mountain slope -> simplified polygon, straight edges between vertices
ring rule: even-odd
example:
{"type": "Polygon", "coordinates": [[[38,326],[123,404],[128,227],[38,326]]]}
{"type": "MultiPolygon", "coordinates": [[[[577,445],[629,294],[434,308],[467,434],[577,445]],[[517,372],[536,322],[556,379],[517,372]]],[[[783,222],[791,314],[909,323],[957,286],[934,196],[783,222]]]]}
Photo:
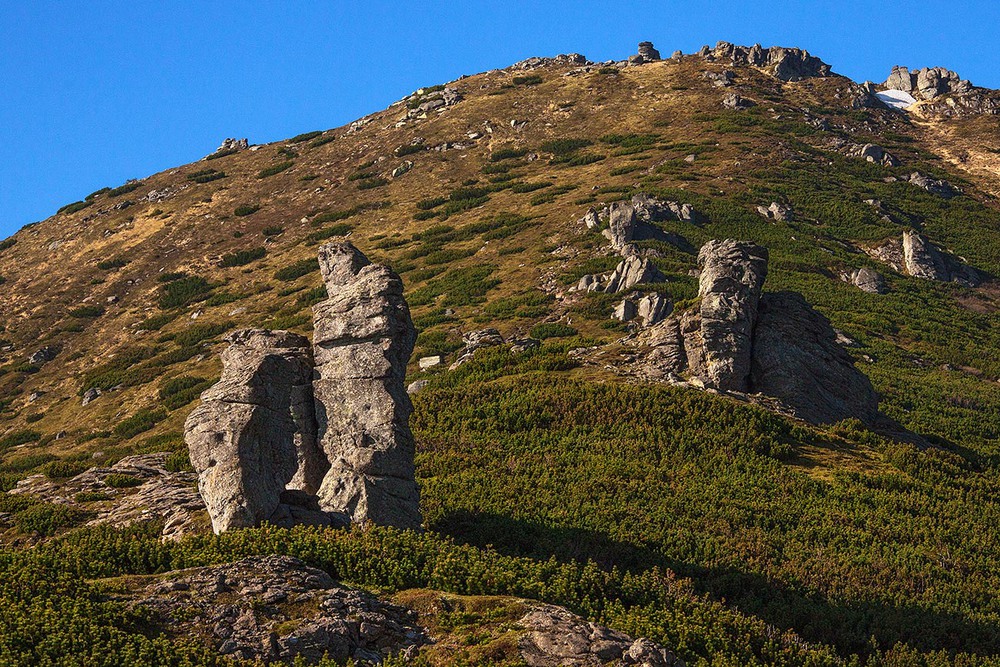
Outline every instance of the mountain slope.
{"type": "MultiPolygon", "coordinates": [[[[415,397],[418,473],[429,536],[363,535],[335,538],[345,551],[386,549],[404,563],[426,552],[434,575],[378,573],[325,556],[345,578],[388,590],[429,585],[453,592],[525,595],[569,606],[615,628],[655,638],[696,664],[850,664],[851,656],[899,664],[973,664],[998,654],[996,493],[1000,389],[997,274],[1000,270],[997,116],[902,113],[868,103],[864,88],[836,74],[783,82],[770,71],[709,54],[631,66],[585,65],[575,58],[533,61],[428,89],[346,127],[217,155],[93,196],[15,235],[0,252],[5,361],[0,370],[3,489],[34,472],[58,479],[138,451],[184,450],[179,431],[199,392],[218,376],[222,333],[250,325],[309,331],[310,305],[322,297],[314,246],[340,235],[401,274],[420,335],[410,374],[429,381],[415,397]],[[851,421],[816,428],[724,397],[640,381],[629,373],[625,326],[610,317],[621,296],[572,291],[581,276],[609,270],[619,261],[600,234],[578,221],[589,209],[641,192],[692,205],[701,219],[662,221],[659,229],[687,243],[640,242],[668,280],[653,286],[681,306],[697,296],[695,249],[712,238],[739,238],[765,245],[771,258],[766,290],[798,290],[852,342],[850,351],[882,397],[880,408],[925,446],[903,443],[851,421]],[[915,229],[984,279],[976,286],[925,280],[898,272],[864,252],[915,229]],[[486,350],[456,370],[418,371],[417,357],[458,352],[462,333],[495,326],[506,338],[555,334],[535,351],[486,350]],[[886,276],[888,294],[867,294],[840,277],[865,266],[886,276]],[[439,575],[448,557],[496,569],[496,579],[439,575]],[[946,199],[908,181],[915,172],[946,181],[962,193],[946,199]],[[853,154],[876,143],[899,162],[886,167],[853,154]],[[765,219],[755,209],[775,201],[792,210],[790,220],[765,219]],[[614,574],[574,570],[588,558],[614,574]],[[731,94],[755,104],[724,105],[731,94]]],[[[105,572],[78,565],[72,574],[88,577],[146,573],[116,546],[123,538],[102,531],[21,560],[75,558],[100,542],[115,555],[105,572]]],[[[144,534],[141,548],[166,551],[162,563],[177,567],[234,557],[242,551],[235,537],[162,548],[144,534]]],[[[299,531],[286,538],[294,551],[323,538],[299,531]]],[[[271,551],[265,529],[247,551],[271,551]]],[[[25,530],[10,526],[9,541],[26,542],[25,530]]]]}

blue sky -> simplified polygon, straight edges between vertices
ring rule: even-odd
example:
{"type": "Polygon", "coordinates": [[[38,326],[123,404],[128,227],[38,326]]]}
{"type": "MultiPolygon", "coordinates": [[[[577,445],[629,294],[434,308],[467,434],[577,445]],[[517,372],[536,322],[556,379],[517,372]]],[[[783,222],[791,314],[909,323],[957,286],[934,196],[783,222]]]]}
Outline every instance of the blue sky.
{"type": "Polygon", "coordinates": [[[418,88],[512,63],[529,56],[579,51],[593,60],[620,59],[634,52],[639,40],[652,40],[665,56],[677,48],[687,52],[718,41],[804,47],[853,79],[884,80],[893,64],[949,67],[979,85],[1000,88],[997,30],[1000,25],[1000,4],[995,1],[910,2],[802,1],[677,2],[541,1],[385,2],[149,1],[0,0],[0,239],[97,189],[192,161],[212,151],[227,136],[248,137],[252,143],[274,141],[306,131],[335,127],[382,107],[418,88]]]}

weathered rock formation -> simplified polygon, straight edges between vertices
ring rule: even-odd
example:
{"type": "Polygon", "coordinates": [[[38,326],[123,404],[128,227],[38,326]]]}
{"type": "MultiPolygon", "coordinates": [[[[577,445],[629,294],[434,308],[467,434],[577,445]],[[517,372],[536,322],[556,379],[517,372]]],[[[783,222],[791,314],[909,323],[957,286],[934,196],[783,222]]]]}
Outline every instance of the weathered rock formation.
{"type": "Polygon", "coordinates": [[[290,664],[298,657],[308,664],[315,664],[326,655],[332,660],[376,664],[393,654],[408,656],[430,641],[426,630],[418,625],[414,611],[379,599],[365,591],[338,584],[327,573],[288,556],[257,556],[222,565],[178,571],[158,578],[144,588],[126,594],[129,605],[149,610],[153,624],[202,639],[223,656],[270,664],[278,661],[290,664]]]}
{"type": "Polygon", "coordinates": [[[851,358],[836,344],[836,334],[826,319],[810,307],[800,295],[789,293],[761,294],[767,271],[767,250],[754,244],[726,240],[708,242],[700,252],[699,304],[697,309],[677,313],[639,335],[635,341],[645,350],[641,371],[645,376],[722,391],[745,393],[760,393],[778,400],[801,419],[816,423],[830,423],[852,416],[869,422],[877,415],[877,398],[866,377],[854,368],[851,358]]]}
{"type": "Polygon", "coordinates": [[[623,633],[589,622],[561,607],[534,602],[532,609],[518,621],[518,625],[526,630],[517,644],[522,658],[529,667],[562,667],[568,665],[584,667],[599,667],[603,665],[641,665],[645,667],[683,667],[684,663],[671,652],[647,639],[634,640],[623,633]]]}
{"type": "Polygon", "coordinates": [[[852,157],[859,157],[869,162],[889,167],[894,167],[899,165],[898,159],[894,156],[886,151],[880,146],[873,144],[856,144],[847,149],[847,154],[852,157]]]}
{"type": "Polygon", "coordinates": [[[116,527],[125,527],[146,521],[163,521],[163,538],[175,539],[202,531],[209,521],[204,503],[194,487],[198,475],[190,472],[174,472],[167,470],[166,461],[170,454],[163,452],[126,457],[111,466],[94,467],[64,481],[51,479],[43,474],[32,475],[20,481],[10,493],[28,495],[43,501],[95,512],[96,516],[86,525],[110,525],[116,527]],[[110,477],[133,480],[135,485],[124,487],[108,483],[110,477]]]}
{"type": "Polygon", "coordinates": [[[767,271],[768,254],[766,249],[750,243],[725,240],[708,242],[700,251],[698,261],[701,271],[699,286],[701,328],[700,333],[707,384],[721,390],[745,391],[749,374],[752,345],[751,338],[756,320],[758,303],[767,271]]]}
{"type": "Polygon", "coordinates": [[[946,181],[930,177],[919,172],[913,172],[903,180],[924,190],[930,193],[943,198],[949,199],[959,195],[960,191],[946,181]]]}
{"type": "Polygon", "coordinates": [[[405,370],[414,345],[416,335],[403,294],[402,280],[388,267],[374,264],[347,242],[323,245],[319,252],[319,264],[329,297],[314,306],[314,340],[315,378],[313,382],[319,445],[331,465],[318,492],[322,509],[347,514],[353,521],[415,529],[421,526],[418,491],[414,477],[414,441],[408,425],[412,407],[404,385],[405,370]]]}
{"type": "Polygon", "coordinates": [[[796,48],[772,47],[764,49],[758,43],[750,47],[734,45],[720,40],[713,50],[705,45],[698,54],[710,61],[728,61],[732,66],[749,65],[757,67],[783,81],[797,81],[807,78],[828,76],[831,71],[830,66],[803,50],[796,48]]]}
{"type": "Polygon", "coordinates": [[[632,65],[638,65],[662,60],[659,51],[654,48],[652,42],[646,41],[638,43],[638,54],[628,57],[628,63],[632,65]]]}
{"type": "Polygon", "coordinates": [[[669,298],[656,292],[644,294],[634,293],[623,299],[615,308],[612,316],[622,322],[638,321],[644,327],[652,326],[664,320],[673,311],[673,304],[669,298]]]}
{"type": "Polygon", "coordinates": [[[890,239],[876,246],[864,249],[871,256],[887,264],[896,271],[913,277],[944,282],[955,282],[970,286],[977,286],[981,280],[979,272],[963,263],[960,259],[944,252],[922,235],[907,229],[900,238],[890,239]]]}
{"type": "Polygon", "coordinates": [[[868,267],[863,267],[842,275],[843,280],[852,284],[859,289],[865,292],[875,294],[880,294],[885,293],[888,289],[882,276],[874,270],[868,267]]]}
{"type": "Polygon", "coordinates": [[[228,154],[249,148],[248,138],[226,138],[212,155],[228,154]]]}
{"type": "Polygon", "coordinates": [[[735,110],[739,110],[748,109],[756,106],[756,102],[745,98],[735,93],[728,93],[723,99],[721,103],[724,108],[735,110]]]}
{"type": "Polygon", "coordinates": [[[851,417],[870,423],[877,417],[877,396],[868,378],[854,367],[852,358],[837,342],[837,334],[824,316],[812,308],[800,294],[789,292],[768,293],[761,301],[753,342],[752,368],[749,385],[750,390],[774,398],[791,407],[798,417],[814,423],[830,423],[851,417]]]}
{"type": "Polygon", "coordinates": [[[607,274],[594,274],[583,276],[577,286],[577,290],[591,292],[617,293],[626,291],[642,283],[652,283],[661,282],[666,279],[663,275],[650,260],[639,255],[633,246],[625,246],[625,256],[612,272],[607,274]]]}
{"type": "Polygon", "coordinates": [[[884,84],[885,89],[899,90],[909,93],[916,99],[930,100],[941,95],[950,94],[961,94],[970,92],[974,89],[970,81],[961,79],[959,75],[954,72],[941,67],[929,68],[911,71],[906,67],[894,66],[888,78],[884,84]]]}
{"type": "Polygon", "coordinates": [[[777,202],[773,202],[768,206],[759,205],[756,209],[760,215],[766,218],[779,221],[788,221],[792,219],[793,215],[791,207],[783,205],[777,202]]]}
{"type": "Polygon", "coordinates": [[[239,330],[226,337],[231,346],[222,353],[223,369],[221,380],[202,395],[202,402],[189,416],[185,425],[185,435],[192,463],[199,474],[199,489],[211,516],[215,532],[258,525],[272,517],[281,502],[281,494],[289,487],[315,493],[328,466],[316,446],[316,425],[312,397],[312,355],[309,341],[302,336],[284,331],[239,330]]]}
{"type": "Polygon", "coordinates": [[[220,381],[202,395],[202,404],[190,414],[184,429],[191,460],[199,474],[199,487],[217,532],[269,522],[279,525],[369,523],[419,529],[421,522],[413,465],[414,446],[408,423],[412,407],[402,383],[416,336],[398,277],[383,265],[374,265],[348,242],[321,246],[318,258],[329,298],[314,306],[314,344],[302,336],[284,331],[242,330],[229,335],[230,346],[223,354],[223,372],[220,381]]]}

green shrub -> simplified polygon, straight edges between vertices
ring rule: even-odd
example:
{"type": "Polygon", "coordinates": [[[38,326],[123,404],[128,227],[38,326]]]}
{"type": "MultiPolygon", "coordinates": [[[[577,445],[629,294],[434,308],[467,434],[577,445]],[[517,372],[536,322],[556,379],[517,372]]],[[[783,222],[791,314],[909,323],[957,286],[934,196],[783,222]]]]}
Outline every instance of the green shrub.
{"type": "Polygon", "coordinates": [[[578,332],[575,328],[559,323],[540,323],[531,328],[530,334],[531,337],[541,340],[551,338],[575,336],[578,332]]]}
{"type": "Polygon", "coordinates": [[[165,459],[164,468],[170,472],[193,472],[194,470],[189,457],[189,453],[186,448],[172,453],[165,459]]]}
{"type": "Polygon", "coordinates": [[[12,237],[0,241],[0,252],[8,249],[12,247],[17,243],[17,239],[12,237]]]}
{"type": "Polygon", "coordinates": [[[187,180],[199,183],[206,183],[226,177],[226,173],[210,168],[206,168],[187,175],[187,180]]]}
{"type": "Polygon", "coordinates": [[[62,207],[57,210],[57,214],[71,214],[82,210],[88,207],[92,204],[92,201],[77,201],[62,207]]]}
{"type": "Polygon", "coordinates": [[[101,306],[95,305],[85,305],[69,311],[68,313],[71,317],[80,318],[96,318],[101,316],[105,313],[105,309],[101,306]]]}
{"type": "Polygon", "coordinates": [[[143,186],[145,184],[141,181],[136,180],[130,181],[120,186],[107,190],[107,197],[114,197],[131,192],[143,186]]]}
{"type": "Polygon", "coordinates": [[[53,536],[61,530],[78,525],[90,515],[62,504],[41,502],[32,505],[14,515],[15,526],[23,533],[27,534],[36,533],[43,536],[53,536]]]}
{"type": "Polygon", "coordinates": [[[358,181],[357,186],[357,190],[363,190],[372,189],[384,186],[389,183],[388,179],[380,177],[375,177],[373,178],[368,178],[358,181]]]}
{"type": "Polygon", "coordinates": [[[513,183],[510,190],[515,193],[527,193],[552,186],[552,182],[524,182],[520,183],[513,183]]]}
{"type": "Polygon", "coordinates": [[[119,436],[128,439],[134,436],[152,429],[156,424],[167,418],[167,412],[162,409],[142,409],[130,417],[120,422],[114,427],[113,432],[119,436]]]}
{"type": "Polygon", "coordinates": [[[292,167],[294,163],[289,160],[271,166],[261,170],[257,176],[260,179],[266,178],[282,172],[292,167]]]}
{"type": "Polygon", "coordinates": [[[295,136],[289,139],[287,143],[298,143],[314,139],[322,135],[324,131],[312,131],[310,132],[302,133],[295,136]]]}
{"type": "Polygon", "coordinates": [[[272,237],[280,235],[284,232],[284,228],[280,226],[267,226],[262,230],[262,234],[266,237],[272,237]]]}
{"type": "Polygon", "coordinates": [[[112,270],[122,268],[129,264],[131,261],[123,257],[117,257],[115,258],[98,262],[97,267],[102,270],[112,270]]]}
{"type": "Polygon", "coordinates": [[[153,331],[158,330],[178,317],[176,313],[165,313],[150,317],[140,322],[136,325],[136,329],[140,330],[153,331]]]}
{"type": "Polygon", "coordinates": [[[514,85],[525,85],[529,86],[533,85],[537,85],[543,82],[543,78],[539,75],[527,75],[523,76],[517,76],[513,77],[513,81],[514,85]]]}
{"type": "Polygon", "coordinates": [[[169,380],[161,386],[158,393],[161,401],[168,410],[174,410],[188,404],[194,400],[206,389],[213,384],[213,381],[205,378],[189,376],[180,376],[169,380]]]}
{"type": "Polygon", "coordinates": [[[433,209],[447,202],[449,198],[441,197],[436,197],[418,201],[416,204],[416,208],[424,211],[433,209]]]}
{"type": "Polygon", "coordinates": [[[161,283],[166,283],[175,281],[186,277],[188,275],[184,272],[167,272],[169,273],[164,273],[157,276],[157,281],[161,283]]]}
{"type": "Polygon", "coordinates": [[[86,465],[80,462],[58,460],[49,462],[45,467],[43,471],[46,476],[51,479],[60,479],[73,477],[83,472],[87,469],[86,465]]]}
{"type": "Polygon", "coordinates": [[[161,286],[161,294],[158,301],[160,307],[164,309],[182,307],[194,302],[206,299],[213,287],[205,278],[198,276],[188,276],[167,283],[161,286]]]}
{"type": "Polygon", "coordinates": [[[233,323],[229,321],[214,324],[208,323],[203,323],[195,324],[183,331],[165,338],[174,340],[178,345],[185,346],[192,346],[219,335],[233,328],[233,323]]]}
{"type": "Polygon", "coordinates": [[[551,153],[556,156],[567,156],[576,153],[581,149],[594,144],[591,140],[583,138],[560,138],[543,142],[540,147],[540,150],[547,153],[551,153]]]}
{"type": "Polygon", "coordinates": [[[490,159],[493,162],[499,162],[503,160],[519,158],[525,156],[529,151],[525,148],[518,149],[510,147],[503,147],[492,152],[490,159]]]}
{"type": "Polygon", "coordinates": [[[313,233],[308,236],[307,240],[314,242],[325,240],[334,237],[344,236],[353,230],[353,226],[347,223],[332,225],[326,228],[313,233]]]}
{"type": "Polygon", "coordinates": [[[287,282],[292,281],[319,270],[318,258],[310,258],[298,261],[275,272],[274,276],[276,280],[287,282]]]}
{"type": "Polygon", "coordinates": [[[394,154],[398,157],[401,157],[413,154],[427,150],[427,147],[421,143],[409,144],[400,146],[394,150],[394,154]]]}
{"type": "Polygon", "coordinates": [[[237,207],[234,211],[234,215],[239,217],[243,217],[248,216],[260,210],[260,206],[257,204],[245,204],[237,207]]]}
{"type": "Polygon", "coordinates": [[[143,480],[134,476],[121,473],[111,473],[105,477],[104,482],[108,487],[115,488],[130,488],[138,486],[142,484],[143,480]]]}
{"type": "Polygon", "coordinates": [[[308,144],[310,148],[316,148],[327,144],[332,142],[336,139],[335,135],[331,134],[331,135],[318,138],[308,144]]]}
{"type": "Polygon", "coordinates": [[[91,193],[85,197],[85,201],[90,201],[103,194],[110,192],[111,188],[109,187],[103,187],[91,193]]]}
{"type": "Polygon", "coordinates": [[[262,258],[266,255],[266,250],[263,246],[251,249],[238,251],[234,253],[230,253],[223,255],[219,265],[224,268],[242,266],[262,258]]]}
{"type": "Polygon", "coordinates": [[[232,148],[231,149],[221,150],[215,152],[207,156],[206,156],[205,160],[214,160],[229,156],[239,152],[238,149],[232,148]]]}

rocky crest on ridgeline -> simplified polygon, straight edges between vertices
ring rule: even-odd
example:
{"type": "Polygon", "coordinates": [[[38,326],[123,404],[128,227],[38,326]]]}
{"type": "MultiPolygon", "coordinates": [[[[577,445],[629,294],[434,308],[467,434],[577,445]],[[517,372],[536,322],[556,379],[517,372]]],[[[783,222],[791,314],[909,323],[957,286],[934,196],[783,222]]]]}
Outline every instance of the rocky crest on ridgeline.
{"type": "Polygon", "coordinates": [[[695,309],[679,312],[640,334],[633,342],[644,350],[640,372],[649,377],[720,391],[761,394],[777,400],[797,416],[812,423],[832,423],[852,416],[870,423],[877,415],[877,397],[868,379],[854,367],[852,358],[836,343],[836,334],[829,322],[796,293],[761,293],[767,272],[768,250],[754,244],[729,239],[710,241],[700,251],[699,303],[695,309]]]}
{"type": "Polygon", "coordinates": [[[354,522],[417,528],[421,525],[418,490],[414,478],[414,440],[408,424],[412,406],[404,385],[406,367],[417,336],[403,294],[402,280],[385,265],[373,264],[359,251],[347,242],[321,246],[318,260],[329,297],[314,306],[315,394],[319,444],[331,466],[319,491],[320,505],[326,510],[348,513],[354,522]]]}
{"type": "Polygon", "coordinates": [[[736,45],[720,40],[713,49],[705,45],[697,54],[708,61],[722,61],[733,66],[750,65],[761,69],[782,81],[798,81],[806,78],[830,76],[831,67],[818,58],[801,49],[773,46],[766,49],[757,44],[750,47],[736,45]]]}
{"type": "Polygon", "coordinates": [[[199,487],[216,532],[258,525],[265,520],[278,525],[368,523],[418,529],[421,525],[419,498],[414,476],[414,446],[408,423],[412,407],[402,382],[416,336],[398,277],[386,266],[371,264],[361,252],[346,242],[321,246],[318,257],[329,297],[314,307],[314,342],[287,331],[239,330],[229,336],[230,347],[222,353],[223,369],[221,380],[202,395],[202,402],[189,416],[184,429],[192,463],[199,474],[199,487]]]}
{"type": "Polygon", "coordinates": [[[882,85],[887,90],[902,91],[921,103],[918,112],[931,115],[956,116],[979,114],[1000,114],[1000,92],[972,85],[970,81],[962,78],[955,72],[942,67],[924,68],[917,70],[912,70],[902,66],[894,66],[888,78],[882,85]]]}

